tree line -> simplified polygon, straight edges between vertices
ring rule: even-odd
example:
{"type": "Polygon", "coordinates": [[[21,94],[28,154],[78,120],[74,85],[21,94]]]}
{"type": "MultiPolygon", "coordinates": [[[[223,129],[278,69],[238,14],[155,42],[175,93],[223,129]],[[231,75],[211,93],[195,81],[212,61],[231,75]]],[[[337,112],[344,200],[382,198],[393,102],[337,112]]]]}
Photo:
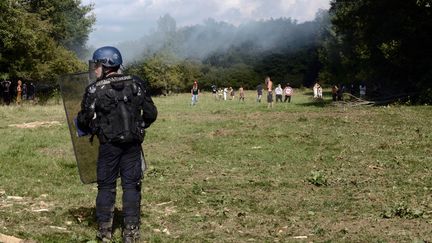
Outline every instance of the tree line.
{"type": "MultiPolygon", "coordinates": [[[[318,81],[323,85],[344,84],[366,84],[370,95],[386,95],[404,93],[432,102],[432,69],[430,59],[432,49],[430,44],[432,33],[431,0],[383,1],[361,0],[330,0],[331,9],[318,11],[314,20],[300,23],[290,18],[282,18],[253,21],[236,26],[227,23],[209,19],[200,24],[178,27],[174,18],[167,14],[159,18],[156,30],[136,41],[123,42],[117,45],[126,59],[133,57],[125,66],[126,72],[139,75],[149,80],[152,89],[158,92],[183,91],[189,90],[193,80],[198,80],[201,88],[208,88],[212,85],[254,88],[268,75],[277,83],[290,83],[293,87],[311,86],[318,81]]],[[[92,5],[85,6],[78,0],[5,0],[0,3],[0,78],[32,80],[36,82],[48,81],[54,82],[60,74],[87,70],[87,65],[83,59],[88,53],[86,42],[96,18],[91,14],[92,5]]]]}
{"type": "Polygon", "coordinates": [[[432,33],[431,0],[390,1],[352,0],[331,0],[331,8],[327,11],[320,10],[313,21],[299,23],[289,18],[284,18],[254,21],[238,26],[209,19],[204,24],[177,28],[174,19],[168,15],[161,17],[156,31],[150,35],[141,39],[139,43],[145,43],[139,59],[129,66],[129,70],[146,77],[159,89],[189,89],[193,79],[199,79],[203,87],[207,88],[211,85],[253,88],[268,75],[277,83],[289,83],[296,87],[302,86],[311,87],[316,81],[328,86],[337,84],[356,87],[360,84],[367,85],[370,96],[390,96],[398,94],[405,94],[423,101],[432,102],[432,69],[430,59],[432,53],[431,40],[432,33]],[[166,71],[163,78],[158,77],[160,69],[166,71]]]}
{"type": "Polygon", "coordinates": [[[325,40],[320,50],[320,61],[323,65],[319,75],[325,80],[336,80],[356,82],[365,82],[377,95],[410,94],[424,102],[432,103],[432,63],[430,59],[432,55],[431,37],[432,33],[432,0],[412,0],[400,1],[382,0],[378,1],[366,0],[332,0],[329,15],[331,22],[324,34],[325,40]]]}
{"type": "Polygon", "coordinates": [[[120,47],[126,56],[132,56],[134,52],[139,54],[135,61],[127,65],[127,71],[144,77],[149,80],[153,88],[161,91],[174,90],[189,90],[194,80],[199,80],[200,88],[209,89],[213,84],[222,87],[231,86],[237,88],[241,86],[247,89],[254,89],[266,76],[270,76],[279,83],[289,83],[296,87],[312,85],[318,77],[321,64],[319,60],[319,48],[322,41],[320,32],[327,19],[322,17],[326,12],[322,10],[314,21],[299,23],[289,18],[282,18],[248,22],[239,26],[234,26],[224,22],[218,22],[212,19],[207,19],[203,24],[177,28],[175,20],[168,14],[159,19],[157,29],[152,33],[135,42],[123,43],[120,47]]]}

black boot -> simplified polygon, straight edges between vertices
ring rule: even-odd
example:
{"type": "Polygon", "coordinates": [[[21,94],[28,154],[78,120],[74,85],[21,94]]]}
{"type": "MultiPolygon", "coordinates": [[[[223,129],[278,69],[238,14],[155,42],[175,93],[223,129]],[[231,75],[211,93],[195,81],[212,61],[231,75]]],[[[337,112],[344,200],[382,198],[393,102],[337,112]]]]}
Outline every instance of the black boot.
{"type": "Polygon", "coordinates": [[[99,223],[98,231],[97,233],[97,237],[100,241],[105,242],[111,242],[112,234],[112,222],[102,222],[104,223],[99,223]]]}
{"type": "Polygon", "coordinates": [[[138,243],[140,239],[140,230],[138,225],[130,224],[126,224],[123,230],[123,243],[138,243]]]}

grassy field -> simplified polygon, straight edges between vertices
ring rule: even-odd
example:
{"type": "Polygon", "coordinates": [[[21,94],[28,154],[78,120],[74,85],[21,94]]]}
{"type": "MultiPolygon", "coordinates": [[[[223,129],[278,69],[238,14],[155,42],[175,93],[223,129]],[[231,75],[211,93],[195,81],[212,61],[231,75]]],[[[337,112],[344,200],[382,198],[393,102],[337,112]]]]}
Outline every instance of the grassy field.
{"type": "MultiPolygon", "coordinates": [[[[190,107],[190,94],[153,98],[159,109],[158,121],[148,130],[144,147],[149,168],[143,181],[142,220],[142,239],[147,242],[401,242],[432,242],[432,236],[432,109],[427,106],[351,107],[311,101],[309,93],[297,92],[290,104],[276,102],[274,109],[267,109],[266,103],[255,103],[253,92],[248,92],[245,103],[234,101],[215,101],[210,94],[203,94],[196,106],[190,107]]],[[[38,242],[94,242],[96,231],[94,203],[97,190],[95,184],[82,185],[79,178],[62,104],[49,104],[43,107],[25,104],[21,107],[0,107],[0,233],[38,242]],[[32,128],[19,126],[30,122],[40,122],[32,128]]],[[[117,194],[115,242],[120,242],[121,193],[117,194]]]]}

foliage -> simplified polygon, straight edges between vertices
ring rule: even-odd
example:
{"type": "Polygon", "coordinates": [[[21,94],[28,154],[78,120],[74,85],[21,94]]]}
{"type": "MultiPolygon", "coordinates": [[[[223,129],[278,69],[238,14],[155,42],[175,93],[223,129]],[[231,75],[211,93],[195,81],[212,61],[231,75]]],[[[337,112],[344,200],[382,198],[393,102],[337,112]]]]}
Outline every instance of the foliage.
{"type": "Polygon", "coordinates": [[[36,82],[42,81],[48,83],[54,83],[59,74],[84,70],[85,66],[77,57],[73,51],[83,47],[93,21],[92,17],[86,18],[82,16],[89,12],[91,7],[80,7],[80,1],[71,0],[65,1],[14,1],[9,0],[0,2],[0,9],[2,13],[0,17],[0,73],[9,73],[9,78],[14,79],[32,80],[36,82]],[[81,29],[78,31],[75,27],[81,29]]]}
{"type": "Polygon", "coordinates": [[[40,0],[36,1],[32,0],[23,1],[23,5],[29,12],[38,14],[42,21],[49,22],[52,26],[52,30],[49,34],[59,44],[69,50],[72,51],[81,57],[87,52],[85,46],[88,36],[92,29],[92,26],[95,22],[95,18],[94,14],[88,15],[92,9],[92,5],[81,5],[81,1],[71,0],[40,0]]]}
{"type": "Polygon", "coordinates": [[[387,219],[396,217],[412,219],[422,217],[424,214],[423,210],[417,208],[415,209],[408,207],[406,203],[404,202],[399,202],[401,203],[397,203],[391,208],[386,208],[381,214],[382,217],[387,219]]]}
{"type": "Polygon", "coordinates": [[[424,90],[420,95],[418,102],[419,103],[428,104],[432,104],[432,88],[427,88],[429,89],[424,90]]]}
{"type": "Polygon", "coordinates": [[[144,78],[151,83],[153,89],[162,91],[164,93],[169,91],[176,90],[181,86],[181,77],[180,68],[176,59],[168,53],[159,53],[146,60],[146,62],[136,63],[125,70],[125,72],[143,77],[144,78]]]}
{"type": "Polygon", "coordinates": [[[318,186],[326,186],[327,184],[327,179],[323,173],[324,172],[318,171],[312,171],[307,179],[307,181],[313,185],[318,186]]]}
{"type": "Polygon", "coordinates": [[[252,67],[245,64],[236,64],[228,68],[220,67],[213,67],[209,66],[208,69],[202,78],[201,86],[207,88],[207,90],[210,90],[211,85],[214,84],[218,87],[232,87],[237,88],[241,86],[245,88],[253,89],[254,88],[253,84],[261,82],[260,78],[252,67]]]}
{"type": "Polygon", "coordinates": [[[9,74],[7,73],[1,73],[0,76],[1,81],[3,81],[9,79],[9,74]]]}
{"type": "Polygon", "coordinates": [[[430,55],[432,48],[429,42],[432,35],[432,9],[429,1],[396,1],[387,0],[379,1],[361,0],[357,1],[339,0],[332,0],[330,12],[332,27],[326,31],[327,38],[321,51],[321,59],[325,65],[321,72],[321,76],[338,83],[366,82],[373,89],[378,89],[383,94],[385,89],[392,92],[417,92],[423,89],[432,87],[431,76],[432,65],[430,61],[430,55]]]}

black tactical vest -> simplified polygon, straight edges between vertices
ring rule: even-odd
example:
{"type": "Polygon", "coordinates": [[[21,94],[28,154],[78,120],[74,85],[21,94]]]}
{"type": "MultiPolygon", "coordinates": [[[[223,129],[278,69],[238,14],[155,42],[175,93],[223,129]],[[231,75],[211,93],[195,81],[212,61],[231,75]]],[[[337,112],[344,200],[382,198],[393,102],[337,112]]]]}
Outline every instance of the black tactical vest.
{"type": "Polygon", "coordinates": [[[142,104],[144,97],[143,89],[140,84],[130,76],[116,76],[100,80],[90,87],[91,91],[95,92],[95,106],[96,116],[93,129],[99,140],[102,143],[110,142],[115,143],[142,142],[144,138],[144,128],[145,124],[141,115],[142,104]]]}

